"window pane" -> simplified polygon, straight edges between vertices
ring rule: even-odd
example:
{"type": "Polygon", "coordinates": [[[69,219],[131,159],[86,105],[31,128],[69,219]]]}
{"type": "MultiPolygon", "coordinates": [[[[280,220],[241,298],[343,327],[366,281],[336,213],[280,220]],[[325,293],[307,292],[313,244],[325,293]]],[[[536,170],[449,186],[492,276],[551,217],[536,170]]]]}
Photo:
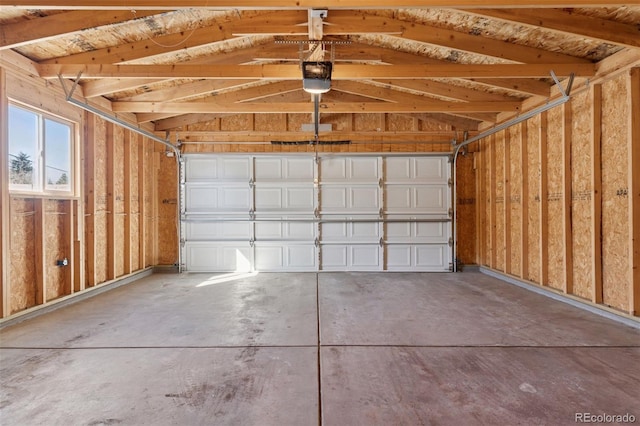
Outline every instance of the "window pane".
{"type": "Polygon", "coordinates": [[[53,190],[69,191],[71,187],[70,183],[71,173],[71,126],[49,119],[44,119],[44,126],[45,166],[45,177],[46,189],[53,190]]]}
{"type": "Polygon", "coordinates": [[[9,155],[10,185],[12,189],[33,191],[39,189],[37,172],[39,168],[38,159],[39,159],[38,144],[38,115],[32,112],[10,105],[9,108],[9,127],[8,131],[9,143],[9,155]]]}

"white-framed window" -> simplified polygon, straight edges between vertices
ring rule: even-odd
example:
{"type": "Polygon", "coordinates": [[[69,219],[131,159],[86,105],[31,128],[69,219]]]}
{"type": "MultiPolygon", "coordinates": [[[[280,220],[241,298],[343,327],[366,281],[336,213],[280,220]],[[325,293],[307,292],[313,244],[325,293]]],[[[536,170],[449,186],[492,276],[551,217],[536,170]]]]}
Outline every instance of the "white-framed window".
{"type": "Polygon", "coordinates": [[[9,103],[8,116],[8,134],[9,190],[17,192],[40,193],[44,194],[49,193],[72,195],[74,191],[74,157],[73,153],[75,129],[74,123],[65,120],[15,103],[9,103]]]}

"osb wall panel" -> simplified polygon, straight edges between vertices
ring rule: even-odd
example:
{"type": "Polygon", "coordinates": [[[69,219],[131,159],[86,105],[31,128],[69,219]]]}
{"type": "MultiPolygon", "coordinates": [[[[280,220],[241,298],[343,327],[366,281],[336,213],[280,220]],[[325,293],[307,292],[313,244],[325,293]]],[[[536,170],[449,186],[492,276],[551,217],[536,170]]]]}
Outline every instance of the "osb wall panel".
{"type": "Polygon", "coordinates": [[[10,280],[9,313],[15,313],[36,305],[36,293],[35,234],[35,207],[33,199],[11,198],[10,203],[10,227],[11,231],[10,242],[10,280]]]}
{"type": "Polygon", "coordinates": [[[70,201],[54,200],[43,200],[44,218],[43,233],[44,231],[44,243],[46,248],[44,258],[46,298],[47,301],[53,300],[66,294],[66,289],[70,288],[69,283],[66,282],[66,267],[61,267],[56,265],[56,261],[71,257],[70,254],[68,240],[68,232],[65,222],[69,213],[67,205],[70,201]]]}
{"type": "Polygon", "coordinates": [[[287,114],[283,113],[277,114],[256,114],[254,120],[254,125],[255,131],[266,132],[281,132],[286,131],[287,127],[287,114]]]}
{"type": "MultiPolygon", "coordinates": [[[[301,130],[303,124],[308,124],[313,122],[312,114],[287,114],[287,130],[290,131],[297,132],[301,130]]],[[[322,123],[322,118],[321,121],[322,123]]]]}
{"type": "Polygon", "coordinates": [[[541,271],[540,259],[541,239],[540,230],[541,210],[540,212],[542,194],[540,192],[541,166],[540,161],[540,117],[536,116],[526,121],[527,129],[527,156],[528,174],[526,177],[526,183],[528,186],[528,205],[527,230],[528,228],[528,258],[524,260],[528,262],[528,276],[523,278],[540,284],[540,269],[541,271]]]}
{"type": "Polygon", "coordinates": [[[184,144],[181,152],[185,153],[239,153],[243,152],[252,153],[291,153],[336,152],[346,153],[351,152],[355,153],[360,152],[430,152],[451,153],[451,146],[450,142],[442,143],[372,143],[354,143],[346,145],[318,145],[317,147],[310,144],[300,145],[245,144],[184,144]]]}
{"type": "Polygon", "coordinates": [[[485,257],[484,264],[488,266],[492,266],[492,253],[493,255],[495,241],[494,240],[493,230],[494,224],[492,220],[492,212],[495,207],[495,203],[493,191],[495,184],[495,178],[493,172],[493,164],[492,153],[495,149],[491,137],[483,140],[482,145],[482,149],[484,149],[483,163],[485,167],[484,171],[485,175],[484,179],[485,189],[485,242],[485,257]]]}
{"type": "Polygon", "coordinates": [[[113,166],[114,193],[109,195],[113,197],[113,205],[114,211],[109,213],[113,215],[114,231],[114,260],[115,278],[124,275],[124,231],[125,215],[124,196],[125,192],[124,185],[124,138],[128,137],[122,127],[114,126],[113,133],[113,140],[108,142],[110,148],[109,151],[114,153],[113,166]]]}
{"type": "Polygon", "coordinates": [[[563,143],[563,108],[554,108],[548,112],[548,118],[547,171],[547,180],[548,232],[548,285],[561,290],[564,286],[564,251],[563,228],[563,165],[562,161],[563,143]]]}
{"type": "Polygon", "coordinates": [[[522,269],[522,255],[521,251],[522,239],[522,206],[521,199],[522,181],[521,154],[522,144],[520,128],[518,125],[507,130],[510,136],[509,150],[510,158],[509,170],[510,194],[508,194],[509,199],[510,229],[507,230],[508,234],[508,243],[511,247],[511,259],[505,260],[510,263],[510,274],[520,276],[522,269]]]}
{"type": "Polygon", "coordinates": [[[156,229],[158,240],[158,256],[156,263],[160,265],[172,265],[177,262],[178,258],[177,250],[178,246],[177,234],[178,230],[177,225],[177,210],[178,206],[177,195],[178,188],[177,167],[175,157],[168,157],[162,153],[157,153],[159,166],[156,177],[157,183],[157,196],[158,210],[157,225],[156,229]]]}
{"type": "Polygon", "coordinates": [[[629,265],[629,222],[628,177],[628,121],[629,113],[627,99],[626,75],[602,84],[602,130],[601,155],[602,167],[602,261],[603,283],[603,303],[622,310],[628,309],[630,270],[629,265]]]}
{"type": "Polygon", "coordinates": [[[589,91],[585,91],[573,97],[571,101],[573,114],[572,123],[571,160],[572,204],[571,214],[572,230],[573,276],[573,294],[591,300],[591,290],[593,278],[592,273],[593,258],[591,249],[593,238],[591,226],[592,222],[591,201],[593,195],[591,165],[592,161],[591,128],[591,108],[589,91]]]}
{"type": "Polygon", "coordinates": [[[153,190],[155,183],[155,170],[153,166],[153,142],[145,138],[144,141],[144,153],[145,157],[144,164],[145,192],[144,196],[145,216],[145,257],[144,261],[146,266],[151,266],[154,264],[153,239],[155,223],[155,219],[153,207],[154,199],[153,190]]]}
{"type": "Polygon", "coordinates": [[[457,228],[457,254],[458,260],[464,264],[475,264],[476,254],[475,250],[476,246],[476,179],[474,165],[474,153],[469,153],[465,156],[459,156],[457,160],[457,172],[456,176],[457,188],[456,212],[457,228]]]}
{"type": "Polygon", "coordinates": [[[94,121],[94,157],[95,179],[94,189],[95,193],[95,203],[96,207],[94,220],[95,250],[94,267],[96,278],[96,284],[107,281],[107,259],[108,247],[107,243],[108,239],[107,220],[108,209],[107,200],[108,195],[107,174],[107,122],[95,116],[94,121]]]}
{"type": "Polygon", "coordinates": [[[220,131],[253,131],[253,115],[249,114],[239,114],[235,115],[231,115],[220,119],[220,131]]]}
{"type": "Polygon", "coordinates": [[[495,216],[496,220],[494,225],[496,240],[494,246],[496,263],[494,266],[496,270],[505,271],[505,221],[504,219],[505,205],[505,139],[504,132],[500,132],[495,135],[494,141],[495,147],[495,156],[496,164],[493,166],[495,171],[495,193],[496,195],[493,206],[495,209],[495,216]]]}
{"type": "Polygon", "coordinates": [[[406,116],[394,114],[387,114],[386,119],[386,131],[418,131],[418,120],[414,118],[406,116]]]}
{"type": "Polygon", "coordinates": [[[139,218],[140,212],[139,199],[140,201],[139,187],[140,171],[138,165],[140,136],[131,132],[130,139],[130,194],[130,222],[131,232],[130,236],[131,254],[131,270],[135,271],[141,268],[139,256],[140,233],[141,231],[139,218]]]}
{"type": "Polygon", "coordinates": [[[353,131],[381,131],[385,130],[385,120],[384,114],[353,114],[353,131]]]}

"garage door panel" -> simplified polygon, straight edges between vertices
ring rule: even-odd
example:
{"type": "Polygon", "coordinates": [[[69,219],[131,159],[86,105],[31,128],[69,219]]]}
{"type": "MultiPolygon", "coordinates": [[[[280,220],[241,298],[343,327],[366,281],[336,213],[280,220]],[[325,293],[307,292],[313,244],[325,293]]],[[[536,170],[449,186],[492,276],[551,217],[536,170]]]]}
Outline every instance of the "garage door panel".
{"type": "Polygon", "coordinates": [[[219,239],[232,240],[250,240],[250,223],[245,221],[241,222],[226,221],[222,222],[214,221],[195,221],[193,222],[187,222],[185,228],[185,234],[184,238],[189,241],[202,241],[219,239]]]}
{"type": "Polygon", "coordinates": [[[321,190],[321,213],[329,212],[334,213],[369,213],[378,214],[380,207],[380,199],[378,186],[367,185],[347,186],[342,186],[333,185],[329,186],[323,186],[321,190]]]}
{"type": "Polygon", "coordinates": [[[322,240],[333,241],[338,241],[345,242],[349,240],[366,241],[377,243],[380,237],[380,227],[378,222],[353,222],[351,223],[341,222],[335,223],[322,223],[320,228],[322,240]]]}
{"type": "Polygon", "coordinates": [[[363,244],[359,245],[339,244],[323,244],[321,248],[322,270],[351,271],[371,271],[382,270],[380,263],[380,245],[369,245],[363,244]]]}
{"type": "Polygon", "coordinates": [[[248,212],[251,205],[251,193],[249,188],[241,188],[227,187],[218,189],[219,200],[217,208],[221,210],[232,210],[236,211],[239,210],[248,212]]]}
{"type": "Polygon", "coordinates": [[[321,162],[320,175],[321,181],[326,182],[342,182],[346,181],[355,182],[377,182],[379,179],[378,157],[363,157],[359,158],[339,157],[322,158],[321,162]]]}
{"type": "Polygon", "coordinates": [[[229,242],[228,244],[204,243],[198,243],[195,242],[186,244],[186,251],[189,259],[188,270],[194,272],[227,271],[245,272],[250,271],[253,264],[252,250],[248,243],[237,243],[229,242]]]}
{"type": "Polygon", "coordinates": [[[219,157],[220,164],[219,166],[221,171],[219,177],[220,179],[227,180],[238,180],[248,182],[251,177],[251,160],[247,157],[219,157]]]}
{"type": "Polygon", "coordinates": [[[448,205],[446,204],[448,189],[440,186],[425,186],[414,188],[413,195],[415,205],[413,207],[420,212],[446,212],[448,209],[448,205]]]}
{"type": "Polygon", "coordinates": [[[281,239],[304,240],[314,241],[315,237],[315,224],[312,222],[291,222],[269,221],[259,221],[255,223],[255,234],[256,240],[265,239],[281,239]]]}
{"type": "Polygon", "coordinates": [[[218,188],[214,186],[190,185],[186,185],[185,192],[186,192],[185,197],[186,203],[185,210],[188,212],[208,212],[216,210],[218,207],[218,188]]]}
{"type": "Polygon", "coordinates": [[[317,270],[317,250],[314,245],[294,244],[256,243],[255,252],[256,270],[263,271],[285,271],[289,270],[304,271],[317,270]]]}
{"type": "Polygon", "coordinates": [[[447,182],[448,178],[449,163],[447,157],[424,157],[420,158],[413,158],[414,176],[416,178],[423,182],[428,183],[447,182]]]}
{"type": "Polygon", "coordinates": [[[281,158],[255,157],[255,178],[256,182],[274,180],[289,180],[308,181],[312,182],[314,178],[314,162],[313,158],[281,158]]]}
{"type": "Polygon", "coordinates": [[[390,245],[386,247],[387,256],[386,261],[387,262],[386,269],[392,271],[424,271],[441,272],[449,270],[449,253],[448,246],[439,244],[411,244],[399,245],[390,245]]]}
{"type": "Polygon", "coordinates": [[[304,186],[285,187],[257,185],[255,189],[255,205],[256,213],[263,211],[296,211],[313,213],[314,208],[314,189],[312,185],[304,186]]]}
{"type": "Polygon", "coordinates": [[[431,185],[387,185],[385,189],[386,211],[389,214],[407,213],[420,214],[448,214],[448,187],[431,185]]]}
{"type": "Polygon", "coordinates": [[[186,171],[186,179],[188,182],[205,181],[210,181],[218,179],[218,163],[216,158],[198,158],[190,157],[187,162],[186,171]]]}

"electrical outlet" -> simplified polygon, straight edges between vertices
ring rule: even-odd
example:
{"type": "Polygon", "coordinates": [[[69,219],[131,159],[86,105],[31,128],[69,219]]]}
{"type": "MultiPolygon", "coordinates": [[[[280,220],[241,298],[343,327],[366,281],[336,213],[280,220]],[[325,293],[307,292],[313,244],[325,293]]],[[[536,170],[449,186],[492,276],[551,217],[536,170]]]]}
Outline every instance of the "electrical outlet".
{"type": "Polygon", "coordinates": [[[56,265],[61,267],[66,266],[68,266],[68,260],[69,259],[65,258],[64,259],[56,261],[56,265]]]}

